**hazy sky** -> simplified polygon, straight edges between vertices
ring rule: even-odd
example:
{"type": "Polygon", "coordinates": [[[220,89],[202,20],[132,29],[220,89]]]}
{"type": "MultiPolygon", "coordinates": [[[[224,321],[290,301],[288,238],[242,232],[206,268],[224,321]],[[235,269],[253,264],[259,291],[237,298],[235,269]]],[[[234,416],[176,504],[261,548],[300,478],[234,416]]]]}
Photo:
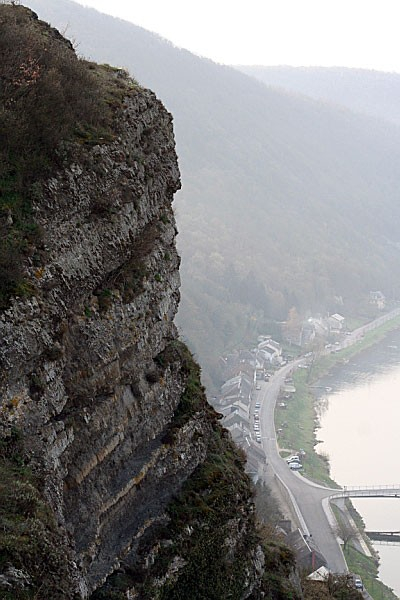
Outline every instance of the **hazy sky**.
{"type": "Polygon", "coordinates": [[[79,3],[122,18],[155,32],[172,41],[175,45],[186,48],[198,54],[226,64],[275,64],[341,66],[358,67],[400,72],[400,0],[249,0],[245,1],[211,0],[192,1],[188,0],[79,0],[79,3]]]}

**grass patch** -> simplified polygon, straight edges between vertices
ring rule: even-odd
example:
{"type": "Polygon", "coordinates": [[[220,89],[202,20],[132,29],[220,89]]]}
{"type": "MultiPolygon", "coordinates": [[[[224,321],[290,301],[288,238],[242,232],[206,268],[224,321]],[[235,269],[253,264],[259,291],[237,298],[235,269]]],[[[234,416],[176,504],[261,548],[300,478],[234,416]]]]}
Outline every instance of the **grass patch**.
{"type": "Polygon", "coordinates": [[[158,355],[155,360],[157,366],[159,370],[165,370],[169,364],[179,361],[180,366],[181,375],[185,382],[185,387],[175,411],[163,438],[163,443],[169,444],[173,444],[175,440],[175,434],[179,431],[181,427],[191,419],[195,413],[201,410],[210,417],[212,421],[216,420],[217,416],[214,410],[206,401],[205,390],[201,382],[201,371],[200,367],[185,344],[179,341],[175,340],[168,345],[163,352],[158,355]]]}
{"type": "Polygon", "coordinates": [[[323,456],[316,453],[314,447],[316,443],[315,428],[315,418],[314,397],[308,386],[306,370],[298,370],[293,377],[296,392],[287,403],[287,409],[275,408],[275,430],[282,429],[282,433],[278,437],[279,446],[288,450],[281,454],[289,455],[301,448],[307,453],[302,460],[304,475],[330,487],[339,487],[329,476],[329,463],[323,456]]]}
{"type": "Polygon", "coordinates": [[[398,598],[389,587],[378,580],[378,562],[376,559],[366,556],[349,544],[344,553],[350,571],[359,575],[362,579],[365,587],[374,600],[398,600],[398,598]]]}
{"type": "Polygon", "coordinates": [[[37,600],[44,600],[50,597],[55,600],[61,600],[66,597],[68,588],[71,584],[68,577],[65,557],[53,514],[41,495],[39,482],[24,461],[21,437],[17,430],[12,430],[8,438],[3,438],[0,443],[0,573],[4,573],[7,579],[7,572],[10,567],[18,570],[24,576],[24,586],[15,584],[11,593],[2,589],[0,593],[0,598],[18,600],[27,600],[33,598],[37,600]]]}
{"type": "Polygon", "coordinates": [[[352,331],[364,325],[370,321],[371,317],[366,316],[362,317],[346,316],[346,326],[348,330],[352,331]]]}

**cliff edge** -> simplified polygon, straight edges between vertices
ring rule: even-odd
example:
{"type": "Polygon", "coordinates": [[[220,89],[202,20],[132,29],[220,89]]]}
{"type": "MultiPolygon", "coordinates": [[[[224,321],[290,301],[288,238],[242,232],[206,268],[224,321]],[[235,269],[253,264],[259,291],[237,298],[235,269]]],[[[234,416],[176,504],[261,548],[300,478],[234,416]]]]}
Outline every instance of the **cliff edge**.
{"type": "MultiPolygon", "coordinates": [[[[175,245],[176,228],[171,203],[180,184],[171,117],[151,91],[142,89],[121,70],[79,61],[69,43],[24,7],[1,5],[0,22],[5,53],[0,78],[4,111],[1,124],[5,140],[0,161],[0,271],[2,275],[0,294],[0,597],[48,599],[107,598],[266,598],[266,556],[256,530],[252,494],[241,457],[205,400],[197,365],[178,337],[173,321],[179,301],[179,260],[175,245]]],[[[289,574],[294,562],[289,555],[279,566],[282,576],[289,574]]],[[[290,588],[288,581],[282,579],[278,589],[290,588]]]]}

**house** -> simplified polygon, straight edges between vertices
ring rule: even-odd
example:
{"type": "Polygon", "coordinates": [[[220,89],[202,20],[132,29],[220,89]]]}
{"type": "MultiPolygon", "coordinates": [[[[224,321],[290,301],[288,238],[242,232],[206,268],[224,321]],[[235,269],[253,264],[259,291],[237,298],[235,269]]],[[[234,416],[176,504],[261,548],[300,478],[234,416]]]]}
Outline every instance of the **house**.
{"type": "Polygon", "coordinates": [[[258,345],[259,350],[260,349],[266,347],[278,353],[278,355],[281,355],[282,351],[281,345],[277,342],[270,338],[269,339],[261,341],[258,345]]]}
{"type": "Polygon", "coordinates": [[[246,380],[246,382],[250,384],[255,382],[256,376],[256,371],[255,366],[251,365],[246,361],[240,361],[235,367],[231,369],[230,374],[231,378],[240,375],[246,380]]]}
{"type": "Polygon", "coordinates": [[[227,407],[241,403],[246,407],[247,413],[251,400],[252,391],[254,383],[254,374],[252,379],[246,374],[240,372],[239,374],[225,382],[221,388],[221,392],[218,404],[219,410],[224,413],[224,407],[227,407]]]}
{"type": "Polygon", "coordinates": [[[249,416],[249,407],[238,399],[232,404],[224,409],[223,413],[226,418],[233,414],[237,415],[242,419],[248,422],[249,416]]]}
{"type": "Polygon", "coordinates": [[[314,581],[327,581],[331,573],[323,564],[322,566],[307,576],[307,579],[314,581]]]}
{"type": "Polygon", "coordinates": [[[248,415],[241,411],[237,410],[230,413],[223,418],[222,424],[226,429],[230,429],[234,427],[238,427],[243,430],[249,431],[249,424],[248,415]]]}
{"type": "Polygon", "coordinates": [[[371,291],[369,294],[369,302],[380,310],[384,309],[386,305],[386,299],[384,295],[381,291],[371,291]]]}
{"type": "Polygon", "coordinates": [[[316,546],[311,537],[305,537],[299,529],[297,529],[286,536],[285,541],[291,547],[295,554],[297,564],[300,570],[306,573],[310,573],[323,566],[328,566],[325,559],[316,546]]]}
{"type": "Polygon", "coordinates": [[[239,354],[239,358],[241,362],[246,362],[252,366],[255,367],[255,357],[253,353],[249,350],[241,350],[239,354]]]}
{"type": "Polygon", "coordinates": [[[245,441],[246,442],[242,447],[246,454],[246,461],[245,470],[249,475],[255,484],[263,476],[266,462],[266,458],[265,453],[260,445],[256,442],[249,436],[245,441]]]}
{"type": "Polygon", "coordinates": [[[282,354],[282,349],[279,343],[271,339],[269,339],[260,342],[257,347],[256,352],[256,357],[259,363],[264,364],[266,363],[271,364],[279,364],[282,360],[281,356],[282,354]]]}
{"type": "Polygon", "coordinates": [[[337,313],[336,313],[328,317],[328,321],[329,327],[331,332],[339,332],[343,329],[344,325],[345,318],[341,315],[337,313]]]}
{"type": "Polygon", "coordinates": [[[308,324],[310,324],[314,330],[315,334],[316,335],[322,337],[327,337],[329,334],[329,328],[328,324],[326,320],[321,318],[316,318],[310,317],[308,320],[308,324]]]}
{"type": "Polygon", "coordinates": [[[221,388],[221,393],[219,402],[222,407],[232,404],[241,397],[241,379],[240,375],[226,381],[221,388]]]}

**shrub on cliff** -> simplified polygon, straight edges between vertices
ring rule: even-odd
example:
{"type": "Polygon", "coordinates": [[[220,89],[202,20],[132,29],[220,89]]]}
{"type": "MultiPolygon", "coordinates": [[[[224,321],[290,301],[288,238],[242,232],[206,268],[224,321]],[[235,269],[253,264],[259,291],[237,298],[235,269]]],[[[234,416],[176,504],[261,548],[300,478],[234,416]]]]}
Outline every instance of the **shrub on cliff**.
{"type": "Polygon", "coordinates": [[[95,124],[104,118],[102,104],[98,101],[99,85],[87,62],[78,59],[71,45],[56,30],[47,28],[31,11],[20,6],[0,5],[0,52],[2,59],[0,66],[0,94],[1,108],[0,130],[3,142],[1,150],[0,176],[18,172],[18,178],[23,180],[36,178],[37,174],[47,170],[56,157],[55,153],[61,140],[68,138],[80,123],[95,124]]]}
{"type": "Polygon", "coordinates": [[[0,438],[0,600],[28,600],[34,598],[38,600],[64,600],[70,596],[69,591],[73,585],[69,576],[68,565],[62,545],[62,539],[54,518],[39,489],[38,482],[25,463],[22,440],[19,431],[13,428],[9,436],[0,438]]]}
{"type": "Polygon", "coordinates": [[[37,19],[36,15],[26,7],[2,4],[0,8],[0,210],[0,309],[7,306],[10,296],[24,293],[27,289],[23,282],[22,271],[23,257],[32,255],[35,247],[40,241],[40,232],[33,219],[31,207],[32,201],[40,192],[39,179],[51,172],[55,165],[65,159],[65,152],[61,152],[61,142],[72,138],[75,132],[104,126],[107,121],[107,108],[102,91],[102,82],[92,65],[77,58],[72,46],[56,31],[37,19]]]}

